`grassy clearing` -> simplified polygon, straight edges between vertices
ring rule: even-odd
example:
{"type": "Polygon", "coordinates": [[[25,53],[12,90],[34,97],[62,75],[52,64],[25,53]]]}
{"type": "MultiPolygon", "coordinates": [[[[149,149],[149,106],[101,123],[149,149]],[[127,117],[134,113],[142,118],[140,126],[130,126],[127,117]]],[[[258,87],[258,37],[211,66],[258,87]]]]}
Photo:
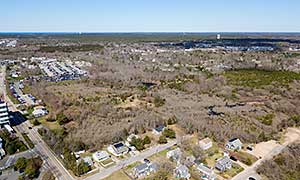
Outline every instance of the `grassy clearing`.
{"type": "Polygon", "coordinates": [[[263,87],[268,85],[275,84],[281,86],[285,86],[295,80],[300,80],[300,74],[298,73],[287,71],[274,71],[260,70],[250,69],[246,69],[244,70],[240,70],[228,71],[224,74],[230,84],[238,86],[242,86],[256,88],[263,88],[263,87]]]}
{"type": "Polygon", "coordinates": [[[235,153],[235,155],[237,158],[238,159],[243,163],[249,166],[251,165],[258,160],[256,157],[248,153],[242,151],[238,151],[240,152],[235,153]]]}
{"type": "Polygon", "coordinates": [[[223,153],[222,152],[218,152],[209,156],[205,159],[206,164],[210,167],[214,167],[217,159],[221,158],[222,156],[223,158],[223,153]]]}
{"type": "Polygon", "coordinates": [[[108,177],[103,180],[130,180],[130,178],[121,170],[118,171],[114,173],[108,177]]]}
{"type": "Polygon", "coordinates": [[[51,122],[48,121],[44,118],[40,118],[39,121],[42,125],[50,129],[50,130],[57,131],[63,130],[61,126],[59,125],[57,121],[51,122]]]}
{"type": "Polygon", "coordinates": [[[275,116],[274,114],[267,114],[267,115],[259,117],[257,117],[257,121],[258,120],[262,123],[269,126],[270,125],[272,125],[273,120],[275,116]]]}

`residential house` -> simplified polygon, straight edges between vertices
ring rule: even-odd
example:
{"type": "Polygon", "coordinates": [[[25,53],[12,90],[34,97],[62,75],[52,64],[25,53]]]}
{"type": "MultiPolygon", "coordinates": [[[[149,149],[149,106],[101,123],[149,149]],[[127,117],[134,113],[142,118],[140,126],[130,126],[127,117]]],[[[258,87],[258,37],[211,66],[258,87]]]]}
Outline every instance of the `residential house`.
{"type": "Polygon", "coordinates": [[[96,152],[92,155],[92,156],[94,160],[94,161],[99,162],[104,161],[110,158],[110,155],[106,152],[108,151],[98,151],[96,152]]]}
{"type": "Polygon", "coordinates": [[[164,131],[165,127],[164,125],[161,125],[157,127],[152,130],[153,134],[159,135],[164,131]]]}
{"type": "Polygon", "coordinates": [[[227,156],[225,156],[217,160],[217,163],[215,164],[215,168],[220,171],[222,171],[222,172],[232,168],[232,163],[229,157],[227,156]]]}
{"type": "Polygon", "coordinates": [[[159,166],[155,163],[144,163],[139,165],[138,165],[133,168],[132,173],[135,178],[140,178],[150,175],[150,173],[155,172],[157,171],[158,167],[159,166]]]}
{"type": "Polygon", "coordinates": [[[108,147],[108,151],[112,153],[112,154],[116,156],[120,156],[125,154],[128,153],[129,149],[123,142],[120,142],[116,143],[108,147]]]}
{"type": "Polygon", "coordinates": [[[34,107],[34,112],[33,110],[32,115],[36,118],[44,116],[48,114],[48,113],[47,109],[43,106],[36,106],[38,107],[34,107]]]}
{"type": "Polygon", "coordinates": [[[191,167],[194,166],[196,159],[193,155],[187,157],[186,158],[183,164],[187,166],[187,167],[191,167]]]}
{"type": "Polygon", "coordinates": [[[198,164],[197,170],[199,170],[202,175],[202,179],[205,180],[214,180],[216,179],[216,175],[213,170],[213,169],[210,168],[202,163],[199,165],[198,164]]]}
{"type": "Polygon", "coordinates": [[[184,165],[179,165],[179,167],[178,165],[174,171],[174,174],[176,178],[189,179],[190,179],[191,175],[190,175],[188,167],[184,165]]]}
{"type": "Polygon", "coordinates": [[[167,154],[167,158],[170,159],[171,159],[176,162],[179,163],[182,155],[182,152],[180,148],[176,148],[176,149],[168,151],[167,154]]]}
{"type": "Polygon", "coordinates": [[[206,137],[208,138],[205,138],[199,141],[199,146],[202,148],[200,149],[207,150],[212,147],[213,144],[210,138],[206,137]]]}
{"type": "Polygon", "coordinates": [[[89,157],[82,158],[83,162],[85,163],[90,167],[94,166],[93,165],[93,162],[91,157],[87,156],[89,157]]]}
{"type": "Polygon", "coordinates": [[[238,150],[242,149],[242,143],[238,138],[234,138],[230,140],[226,143],[226,146],[225,144],[226,149],[234,150],[238,150]]]}

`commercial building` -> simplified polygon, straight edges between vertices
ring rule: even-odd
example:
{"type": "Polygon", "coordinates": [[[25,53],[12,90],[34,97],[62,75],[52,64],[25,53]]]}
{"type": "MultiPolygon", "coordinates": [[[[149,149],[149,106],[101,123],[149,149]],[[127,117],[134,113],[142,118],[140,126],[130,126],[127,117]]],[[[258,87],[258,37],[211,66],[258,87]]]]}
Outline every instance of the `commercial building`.
{"type": "Polygon", "coordinates": [[[3,125],[10,124],[9,117],[8,107],[6,103],[0,100],[0,128],[2,128],[5,126],[3,125]]]}

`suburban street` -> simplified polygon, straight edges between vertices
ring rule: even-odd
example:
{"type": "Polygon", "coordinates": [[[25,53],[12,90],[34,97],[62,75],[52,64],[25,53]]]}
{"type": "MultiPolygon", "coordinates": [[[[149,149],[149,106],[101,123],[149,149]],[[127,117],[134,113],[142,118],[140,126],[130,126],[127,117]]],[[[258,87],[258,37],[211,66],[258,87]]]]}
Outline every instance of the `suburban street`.
{"type": "Polygon", "coordinates": [[[140,161],[153,155],[157,153],[167,149],[173,146],[177,143],[177,140],[174,140],[167,143],[168,144],[158,145],[147,150],[137,155],[124,160],[117,163],[116,165],[109,168],[103,170],[98,173],[86,178],[86,180],[97,180],[102,179],[123,168],[135,162],[140,161]]]}
{"type": "Polygon", "coordinates": [[[0,78],[0,93],[2,93],[6,102],[8,103],[9,110],[14,113],[15,111],[14,123],[18,125],[13,127],[17,129],[16,130],[20,132],[27,133],[28,136],[35,145],[34,151],[39,155],[40,155],[44,162],[46,164],[56,177],[57,179],[62,180],[70,180],[74,179],[70,173],[68,171],[58,159],[54,153],[41,138],[36,129],[32,128],[30,131],[29,127],[31,127],[31,126],[30,122],[26,121],[25,120],[23,116],[15,112],[18,112],[18,110],[15,104],[8,98],[5,85],[5,67],[3,66],[1,67],[0,78]]]}

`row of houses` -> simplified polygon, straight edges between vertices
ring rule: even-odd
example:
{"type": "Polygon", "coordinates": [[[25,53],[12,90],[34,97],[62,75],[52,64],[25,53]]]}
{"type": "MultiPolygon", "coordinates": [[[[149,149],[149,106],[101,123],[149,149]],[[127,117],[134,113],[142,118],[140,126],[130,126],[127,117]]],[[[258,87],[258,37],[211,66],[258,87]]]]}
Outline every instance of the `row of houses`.
{"type": "MultiPolygon", "coordinates": [[[[187,157],[183,161],[182,156],[183,153],[180,148],[176,148],[176,149],[168,151],[166,155],[168,159],[171,159],[172,161],[177,163],[177,167],[174,170],[174,176],[177,178],[188,179],[190,178],[189,167],[196,165],[196,169],[202,174],[202,179],[207,180],[213,180],[217,177],[214,171],[214,168],[217,170],[221,172],[228,170],[232,168],[232,162],[227,153],[224,153],[224,156],[216,160],[216,164],[213,168],[209,167],[202,163],[197,162],[194,156],[187,157]]],[[[230,140],[226,143],[225,148],[228,150],[239,150],[242,148],[242,144],[240,140],[237,138],[235,138],[230,140]]],[[[203,139],[199,141],[199,146],[200,146],[202,150],[206,150],[210,149],[213,145],[213,141],[208,138],[203,139]]]]}
{"type": "Polygon", "coordinates": [[[15,39],[0,39],[0,47],[16,47],[17,43],[17,40],[15,39]]]}
{"type": "MultiPolygon", "coordinates": [[[[234,139],[230,139],[225,145],[225,149],[230,150],[236,151],[241,150],[243,145],[239,138],[232,138],[234,139]]],[[[213,146],[213,142],[212,141],[210,138],[205,138],[199,141],[199,145],[203,150],[207,150],[209,149],[213,146]]]]}

